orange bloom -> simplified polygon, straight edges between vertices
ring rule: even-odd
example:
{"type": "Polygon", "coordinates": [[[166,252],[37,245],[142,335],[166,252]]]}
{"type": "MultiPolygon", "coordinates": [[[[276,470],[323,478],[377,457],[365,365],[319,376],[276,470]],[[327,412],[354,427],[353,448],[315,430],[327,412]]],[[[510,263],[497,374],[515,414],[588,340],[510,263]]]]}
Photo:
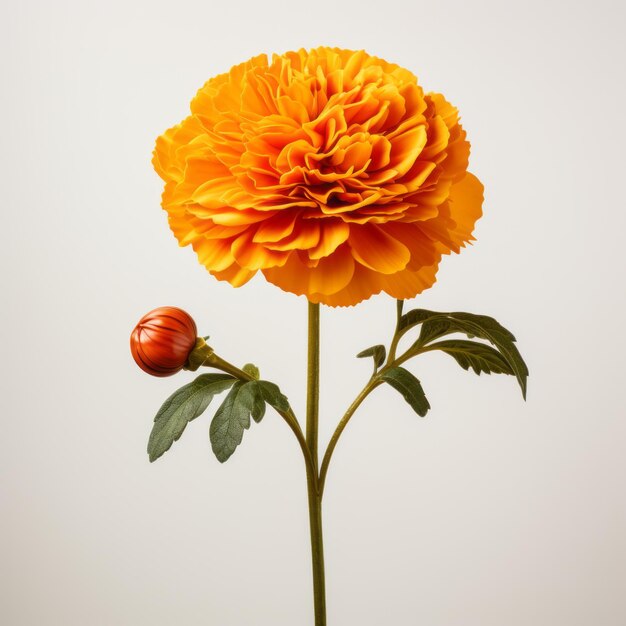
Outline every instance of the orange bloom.
{"type": "Polygon", "coordinates": [[[157,139],[153,165],[166,184],[161,205],[169,214],[169,224],[182,247],[191,243],[201,263],[216,277],[239,287],[260,270],[267,280],[285,290],[333,306],[353,305],[381,291],[399,299],[409,299],[434,284],[441,255],[456,252],[472,239],[473,226],[482,213],[483,186],[467,170],[470,146],[458,121],[458,111],[438,93],[425,94],[410,71],[360,51],[322,48],[273,56],[271,62],[262,54],[206,82],[191,103],[191,115],[157,139]]]}

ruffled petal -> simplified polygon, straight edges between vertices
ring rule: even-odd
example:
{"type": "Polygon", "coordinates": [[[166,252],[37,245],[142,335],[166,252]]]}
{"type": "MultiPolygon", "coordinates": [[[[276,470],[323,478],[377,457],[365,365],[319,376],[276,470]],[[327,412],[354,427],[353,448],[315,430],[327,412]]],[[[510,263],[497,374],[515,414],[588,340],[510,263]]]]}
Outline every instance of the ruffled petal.
{"type": "Polygon", "coordinates": [[[439,264],[435,264],[431,266],[424,266],[416,271],[406,270],[390,275],[388,275],[381,279],[382,290],[396,299],[409,299],[429,288],[436,282],[436,275],[439,264]]]}
{"type": "Polygon", "coordinates": [[[331,255],[320,259],[315,267],[310,267],[303,260],[297,252],[292,252],[285,264],[279,268],[264,269],[263,273],[268,281],[286,291],[301,295],[308,295],[314,293],[328,295],[335,293],[345,288],[351,282],[355,268],[355,263],[348,246],[344,244],[331,255]]]}
{"type": "Polygon", "coordinates": [[[271,250],[263,244],[257,244],[252,241],[252,232],[245,232],[235,239],[230,246],[232,256],[237,262],[241,266],[251,271],[255,271],[261,269],[271,267],[281,266],[285,264],[291,252],[287,251],[279,251],[271,250]]]}
{"type": "Polygon", "coordinates": [[[356,263],[351,281],[343,288],[332,294],[327,294],[316,292],[309,294],[308,298],[311,302],[325,304],[331,306],[351,306],[376,294],[382,290],[381,275],[357,263],[356,263]]]}
{"type": "Polygon", "coordinates": [[[484,188],[482,184],[474,175],[468,172],[460,181],[452,186],[449,199],[450,205],[450,214],[455,223],[454,229],[451,233],[454,240],[460,244],[473,240],[472,234],[477,220],[482,216],[482,205],[484,197],[484,188]]]}
{"type": "Polygon", "coordinates": [[[375,225],[352,225],[350,229],[350,236],[348,241],[355,259],[364,266],[377,272],[384,274],[394,273],[405,268],[410,259],[410,252],[407,247],[380,227],[375,225]]]}
{"type": "Polygon", "coordinates": [[[246,283],[256,274],[256,271],[252,271],[242,267],[236,263],[234,263],[223,271],[211,271],[211,274],[219,280],[225,281],[229,282],[232,286],[237,287],[243,286],[246,283]]]}

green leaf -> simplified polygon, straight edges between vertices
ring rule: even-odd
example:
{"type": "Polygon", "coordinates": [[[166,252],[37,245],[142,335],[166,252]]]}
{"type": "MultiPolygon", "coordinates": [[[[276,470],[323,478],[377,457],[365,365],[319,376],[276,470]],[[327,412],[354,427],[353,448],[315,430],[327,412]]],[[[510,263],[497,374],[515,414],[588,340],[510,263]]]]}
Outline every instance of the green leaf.
{"type": "Polygon", "coordinates": [[[260,377],[260,373],[258,367],[251,363],[246,363],[242,368],[242,370],[248,374],[257,381],[260,377]]]}
{"type": "Polygon", "coordinates": [[[211,422],[209,433],[213,451],[218,460],[222,463],[228,460],[242,440],[244,430],[250,427],[250,417],[254,404],[254,391],[250,387],[251,383],[237,381],[234,385],[222,404],[218,409],[211,422]]]}
{"type": "Polygon", "coordinates": [[[471,338],[475,337],[486,340],[495,346],[507,363],[512,374],[516,376],[524,398],[526,397],[528,369],[515,344],[515,338],[513,334],[490,316],[459,312],[442,313],[419,309],[415,309],[402,316],[398,332],[401,334],[422,323],[420,335],[410,350],[415,350],[417,354],[422,348],[430,346],[432,341],[449,334],[456,333],[462,333],[471,338]]]}
{"type": "MultiPolygon", "coordinates": [[[[433,318],[424,324],[421,332],[426,333],[429,341],[449,333],[460,332],[470,337],[475,337],[486,340],[495,346],[506,360],[512,371],[511,373],[516,376],[524,398],[526,398],[528,369],[515,344],[515,336],[493,318],[488,316],[456,312],[454,313],[444,314],[449,324],[447,332],[443,333],[434,333],[429,325],[441,320],[437,318],[433,318]]],[[[416,344],[425,345],[421,335],[416,344]]]]}
{"type": "Polygon", "coordinates": [[[502,373],[511,375],[515,374],[511,366],[505,357],[499,352],[490,346],[485,344],[466,340],[447,340],[432,344],[427,348],[430,350],[440,350],[452,356],[459,364],[463,369],[468,370],[471,368],[475,373],[479,375],[483,373],[489,374],[494,373],[502,373]]]}
{"type": "Polygon", "coordinates": [[[279,412],[289,412],[291,409],[289,402],[286,396],[282,393],[277,385],[268,381],[259,380],[258,383],[263,399],[279,412]]]}
{"type": "Polygon", "coordinates": [[[422,346],[442,336],[458,331],[453,328],[453,321],[446,317],[442,316],[437,316],[429,319],[424,322],[418,339],[414,344],[414,346],[422,346]]]}
{"type": "Polygon", "coordinates": [[[515,342],[513,334],[501,325],[493,318],[486,316],[455,312],[437,314],[431,317],[424,322],[420,336],[416,343],[423,345],[443,335],[458,332],[464,333],[471,338],[476,337],[488,340],[495,345],[506,345],[515,342]]]}
{"type": "Polygon", "coordinates": [[[503,340],[507,339],[514,342],[516,340],[515,336],[492,317],[484,315],[473,314],[460,312],[449,313],[451,317],[478,325],[503,340]]]}
{"type": "Polygon", "coordinates": [[[268,381],[258,380],[245,382],[241,381],[236,382],[213,418],[209,431],[212,448],[218,460],[223,463],[232,455],[242,440],[244,431],[250,427],[250,416],[258,423],[265,415],[266,403],[283,412],[290,411],[290,406],[288,400],[280,391],[277,385],[268,381]]]}
{"type": "Polygon", "coordinates": [[[401,367],[395,367],[384,371],[381,376],[384,380],[400,393],[417,414],[424,418],[430,408],[430,405],[426,397],[420,382],[415,376],[405,369],[401,367]]]}
{"type": "Polygon", "coordinates": [[[245,383],[245,392],[250,394],[249,398],[244,396],[243,401],[248,403],[250,408],[251,414],[255,422],[259,423],[265,415],[266,405],[261,386],[257,380],[245,383]]]}
{"type": "Polygon", "coordinates": [[[375,345],[362,351],[356,355],[358,359],[359,358],[373,357],[376,368],[381,367],[385,361],[386,357],[386,350],[385,345],[375,345]]]}
{"type": "Polygon", "coordinates": [[[179,439],[188,423],[204,412],[214,396],[227,389],[236,381],[235,377],[220,373],[201,374],[192,382],[175,391],[163,404],[155,417],[153,427],[149,438],[148,447],[149,459],[151,463],[161,456],[179,439]]]}
{"type": "Polygon", "coordinates": [[[411,328],[422,323],[431,316],[441,315],[435,312],[423,309],[414,309],[401,316],[399,322],[397,330],[398,334],[403,334],[411,328]]]}

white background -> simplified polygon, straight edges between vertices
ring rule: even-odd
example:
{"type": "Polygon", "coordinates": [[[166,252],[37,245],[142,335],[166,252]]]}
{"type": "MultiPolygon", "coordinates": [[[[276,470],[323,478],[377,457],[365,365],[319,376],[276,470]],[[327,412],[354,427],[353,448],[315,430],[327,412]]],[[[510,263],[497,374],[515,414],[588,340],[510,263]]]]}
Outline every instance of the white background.
{"type": "MultiPolygon", "coordinates": [[[[4,3],[0,13],[2,148],[2,406],[0,448],[1,534],[0,623],[10,626],[304,626],[313,622],[304,468],[290,431],[273,413],[246,433],[242,446],[225,466],[213,459],[207,436],[209,413],[191,424],[169,453],[151,466],[144,451],[153,416],[163,399],[194,374],[154,380],[138,370],[129,356],[128,335],[142,313],[163,303],[180,306],[192,313],[219,353],[238,364],[254,360],[268,379],[278,381],[301,415],[304,403],[306,302],[257,279],[238,291],[209,277],[189,249],[178,249],[160,206],[161,183],[149,164],[155,136],[187,115],[189,100],[205,80],[258,53],[325,45],[363,49],[414,70],[426,90],[439,90],[459,107],[472,144],[471,170],[486,184],[486,199],[474,246],[443,262],[438,283],[413,306],[491,314],[515,332],[531,372],[527,404],[512,378],[467,374],[443,354],[424,357],[410,367],[421,379],[434,409],[420,420],[391,388],[377,390],[350,424],[333,460],[324,504],[329,626],[619,626],[626,623],[626,425],[624,403],[624,148],[624,8],[617,2],[340,2],[136,2],[32,1],[4,3]]],[[[322,310],[322,441],[369,374],[370,364],[353,358],[364,347],[390,339],[395,303],[384,296],[354,308],[322,310]]]]}

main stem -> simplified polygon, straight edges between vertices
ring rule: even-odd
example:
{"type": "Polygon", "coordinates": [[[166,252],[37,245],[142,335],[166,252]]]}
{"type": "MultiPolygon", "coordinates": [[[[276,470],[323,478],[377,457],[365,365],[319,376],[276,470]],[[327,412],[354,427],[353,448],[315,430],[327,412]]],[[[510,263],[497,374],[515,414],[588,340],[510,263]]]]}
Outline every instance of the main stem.
{"type": "Polygon", "coordinates": [[[314,598],[315,626],[326,626],[325,585],[322,523],[321,492],[319,488],[318,471],[318,430],[319,408],[319,387],[320,315],[319,304],[308,303],[308,344],[307,379],[306,443],[312,459],[313,468],[307,468],[307,480],[312,559],[314,598]]]}

